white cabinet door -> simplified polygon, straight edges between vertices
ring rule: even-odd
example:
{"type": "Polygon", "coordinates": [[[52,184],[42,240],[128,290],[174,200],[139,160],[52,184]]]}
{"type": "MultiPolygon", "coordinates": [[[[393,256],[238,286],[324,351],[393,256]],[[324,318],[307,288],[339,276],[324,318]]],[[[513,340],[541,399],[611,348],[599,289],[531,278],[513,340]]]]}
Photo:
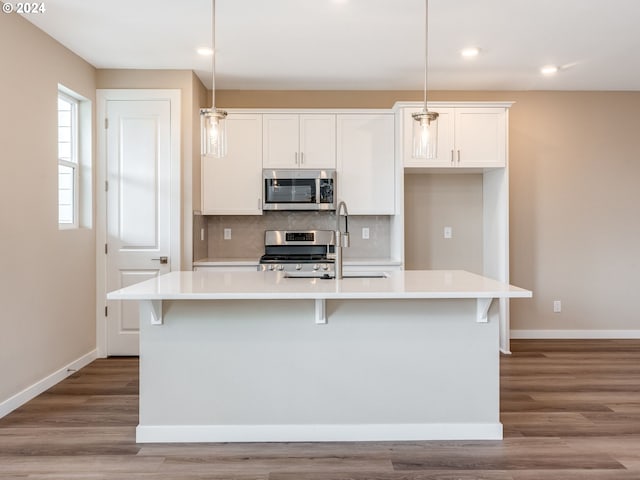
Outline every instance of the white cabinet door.
{"type": "MultiPolygon", "coordinates": [[[[172,135],[179,135],[179,129],[172,128],[171,119],[176,109],[175,105],[161,93],[144,93],[130,100],[110,99],[105,101],[106,116],[109,120],[109,127],[106,131],[106,161],[108,185],[106,210],[108,249],[106,257],[106,290],[110,291],[129,286],[171,271],[171,240],[171,175],[178,175],[171,169],[172,141],[179,140],[172,135]]],[[[139,355],[139,314],[135,302],[108,300],[107,323],[107,355],[139,355]]]]}
{"type": "Polygon", "coordinates": [[[264,168],[314,168],[318,169],[327,168],[335,168],[336,143],[335,136],[335,114],[264,114],[263,119],[263,135],[264,143],[263,150],[264,154],[263,163],[264,168]]]}
{"type": "Polygon", "coordinates": [[[304,168],[327,169],[334,169],[336,165],[336,117],[332,114],[308,114],[300,116],[300,157],[299,167],[304,168]]]}
{"type": "Polygon", "coordinates": [[[390,114],[344,114],[337,116],[337,161],[338,199],[346,202],[350,214],[378,214],[391,215],[395,214],[395,179],[394,116],[390,114]]]}
{"type": "Polygon", "coordinates": [[[257,114],[236,114],[230,113],[227,118],[228,155],[223,158],[216,158],[202,155],[202,214],[235,215],[262,215],[261,197],[262,161],[262,116],[257,114]]]}
{"type": "Polygon", "coordinates": [[[504,109],[498,108],[457,108],[455,112],[455,121],[456,165],[462,167],[504,167],[506,163],[506,114],[504,109]]]}
{"type": "MultiPolygon", "coordinates": [[[[413,126],[415,121],[411,114],[421,111],[423,108],[405,108],[403,112],[403,148],[404,166],[411,168],[441,168],[454,166],[453,162],[454,158],[454,108],[445,108],[434,109],[432,110],[440,114],[436,122],[437,128],[437,150],[435,159],[414,158],[412,155],[413,149],[413,126]]],[[[436,128],[430,127],[432,135],[435,134],[436,128]]]]}
{"type": "Polygon", "coordinates": [[[263,164],[264,168],[299,168],[299,116],[295,114],[265,114],[263,117],[263,164]]]}

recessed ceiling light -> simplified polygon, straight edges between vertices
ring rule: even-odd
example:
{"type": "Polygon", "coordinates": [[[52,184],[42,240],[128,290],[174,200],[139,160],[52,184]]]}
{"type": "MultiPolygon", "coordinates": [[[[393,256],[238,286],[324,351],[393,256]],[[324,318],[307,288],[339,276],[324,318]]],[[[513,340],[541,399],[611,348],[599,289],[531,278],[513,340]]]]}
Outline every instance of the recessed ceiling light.
{"type": "Polygon", "coordinates": [[[461,53],[462,57],[467,58],[473,58],[478,56],[481,50],[477,47],[468,47],[461,50],[461,53]]]}
{"type": "Polygon", "coordinates": [[[558,67],[554,65],[547,65],[543,67],[542,67],[540,71],[542,74],[548,76],[553,75],[559,71],[558,67]]]}
{"type": "Polygon", "coordinates": [[[206,56],[210,56],[213,54],[213,50],[209,47],[201,47],[197,49],[197,53],[200,55],[206,56]]]}

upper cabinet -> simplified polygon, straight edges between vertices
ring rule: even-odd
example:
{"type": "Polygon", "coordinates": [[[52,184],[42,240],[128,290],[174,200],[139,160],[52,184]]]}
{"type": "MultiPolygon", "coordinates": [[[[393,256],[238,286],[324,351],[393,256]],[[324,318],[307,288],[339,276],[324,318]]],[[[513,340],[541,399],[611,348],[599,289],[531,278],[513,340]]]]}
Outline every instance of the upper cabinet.
{"type": "Polygon", "coordinates": [[[251,114],[229,113],[227,120],[227,130],[228,152],[227,156],[223,158],[217,158],[206,156],[201,156],[202,208],[202,213],[206,215],[262,215],[261,189],[262,169],[262,114],[251,114]]]}
{"type": "Polygon", "coordinates": [[[263,114],[263,168],[302,168],[315,169],[336,168],[336,116],[332,114],[263,114]]]}
{"type": "Polygon", "coordinates": [[[438,142],[437,151],[437,158],[428,160],[412,158],[412,149],[412,113],[420,111],[422,107],[407,107],[402,109],[403,129],[403,163],[406,168],[498,168],[506,166],[507,150],[507,107],[477,107],[437,107],[429,109],[439,113],[437,129],[438,142]]]}
{"type": "Polygon", "coordinates": [[[359,215],[395,215],[395,123],[393,114],[337,114],[337,176],[338,182],[337,191],[338,199],[346,202],[350,214],[359,215]]]}

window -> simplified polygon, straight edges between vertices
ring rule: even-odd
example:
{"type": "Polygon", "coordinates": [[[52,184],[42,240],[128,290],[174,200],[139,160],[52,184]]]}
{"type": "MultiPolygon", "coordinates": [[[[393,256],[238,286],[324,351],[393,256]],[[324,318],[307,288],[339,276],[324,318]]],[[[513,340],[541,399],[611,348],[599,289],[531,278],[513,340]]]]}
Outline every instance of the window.
{"type": "Polygon", "coordinates": [[[61,227],[74,227],[78,225],[79,170],[78,125],[78,100],[59,91],[58,98],[58,222],[61,227]]]}

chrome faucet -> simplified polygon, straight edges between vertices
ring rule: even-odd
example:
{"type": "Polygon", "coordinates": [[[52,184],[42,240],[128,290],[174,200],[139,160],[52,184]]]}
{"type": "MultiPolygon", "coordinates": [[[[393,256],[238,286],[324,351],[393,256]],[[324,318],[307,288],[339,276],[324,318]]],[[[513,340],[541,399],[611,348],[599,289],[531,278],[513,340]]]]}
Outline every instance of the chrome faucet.
{"type": "Polygon", "coordinates": [[[335,279],[343,279],[343,259],[342,248],[346,248],[350,246],[349,232],[348,227],[348,211],[346,203],[344,201],[340,201],[336,209],[336,219],[335,242],[334,248],[335,250],[335,279]],[[343,212],[345,219],[345,230],[341,232],[340,218],[343,212]]]}

